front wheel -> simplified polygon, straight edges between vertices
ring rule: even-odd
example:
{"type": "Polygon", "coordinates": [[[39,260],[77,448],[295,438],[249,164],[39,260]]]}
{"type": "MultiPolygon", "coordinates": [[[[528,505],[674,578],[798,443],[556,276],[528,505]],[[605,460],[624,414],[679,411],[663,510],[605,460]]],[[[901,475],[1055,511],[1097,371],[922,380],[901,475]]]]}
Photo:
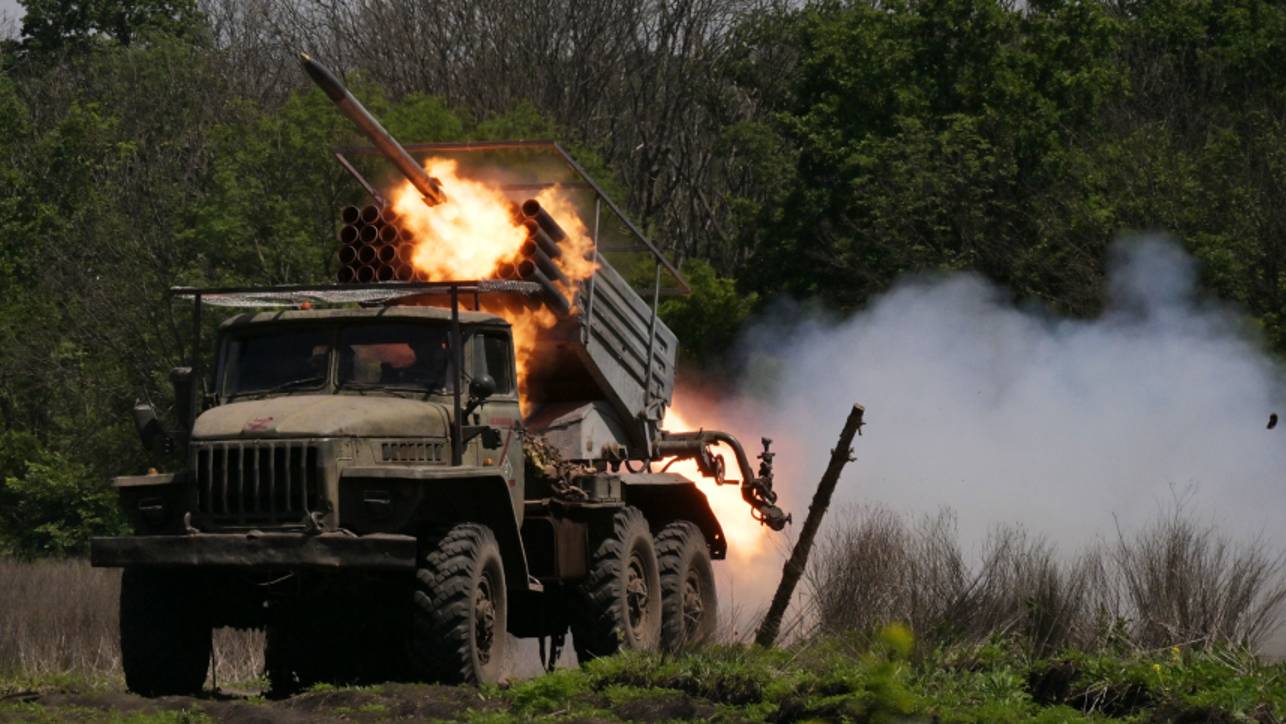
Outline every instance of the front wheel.
{"type": "Polygon", "coordinates": [[[123,668],[128,689],[143,696],[185,695],[196,694],[202,690],[207,675],[212,645],[212,626],[205,612],[198,577],[186,573],[148,568],[126,568],[122,573],[120,599],[120,639],[123,668]]]}
{"type": "Polygon", "coordinates": [[[418,677],[448,683],[496,683],[504,673],[507,633],[507,594],[501,554],[493,533],[485,525],[466,523],[438,532],[426,541],[426,555],[416,575],[416,586],[413,595],[413,632],[411,644],[411,658],[418,677]]]}
{"type": "Polygon", "coordinates": [[[574,646],[580,661],[611,655],[620,650],[654,651],[659,647],[661,627],[661,589],[656,552],[647,520],[638,508],[624,507],[614,515],[611,529],[594,547],[589,573],[574,596],[577,609],[571,625],[574,646]]]}

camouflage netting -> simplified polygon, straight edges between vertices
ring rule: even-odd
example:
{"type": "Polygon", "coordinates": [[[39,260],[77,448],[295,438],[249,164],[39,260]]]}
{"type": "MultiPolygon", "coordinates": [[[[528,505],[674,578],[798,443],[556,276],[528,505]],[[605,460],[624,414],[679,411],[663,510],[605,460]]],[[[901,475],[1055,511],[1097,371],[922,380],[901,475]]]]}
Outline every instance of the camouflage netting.
{"type": "Polygon", "coordinates": [[[530,481],[540,481],[548,485],[552,497],[568,500],[583,500],[587,497],[585,491],[575,485],[574,480],[579,476],[595,474],[595,470],[591,467],[564,460],[557,450],[539,435],[529,435],[524,437],[523,444],[526,479],[530,481]]]}
{"type": "MultiPolygon", "coordinates": [[[[378,304],[429,293],[445,293],[449,287],[447,283],[427,283],[407,284],[391,282],[378,285],[352,285],[356,288],[331,287],[230,291],[178,289],[174,290],[176,298],[190,298],[199,292],[203,303],[211,306],[249,308],[280,307],[294,307],[304,303],[321,304],[378,304]]],[[[534,294],[541,292],[539,285],[531,282],[503,280],[486,280],[469,283],[460,290],[463,299],[467,299],[475,289],[480,293],[499,292],[534,294]]]]}

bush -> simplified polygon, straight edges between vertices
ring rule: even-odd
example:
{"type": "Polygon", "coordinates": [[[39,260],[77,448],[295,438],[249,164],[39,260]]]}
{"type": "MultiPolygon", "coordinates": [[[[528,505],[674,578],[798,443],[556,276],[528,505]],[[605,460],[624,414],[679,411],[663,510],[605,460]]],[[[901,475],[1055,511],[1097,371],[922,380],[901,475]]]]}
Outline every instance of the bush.
{"type": "Polygon", "coordinates": [[[115,493],[105,482],[95,477],[87,467],[49,450],[37,450],[16,474],[5,477],[0,483],[0,549],[18,557],[29,558],[44,555],[63,555],[86,552],[90,537],[124,532],[124,522],[120,514],[115,493]]]}
{"type": "Polygon", "coordinates": [[[1179,505],[1169,515],[1131,537],[1121,533],[1114,544],[1095,547],[1074,560],[1061,559],[1048,542],[1017,527],[998,527],[985,542],[980,563],[973,569],[965,563],[951,512],[941,512],[909,525],[904,517],[879,508],[864,508],[822,542],[808,577],[821,630],[869,635],[892,622],[905,621],[920,635],[920,653],[945,646],[976,646],[1001,639],[1034,656],[1045,656],[1070,647],[1092,650],[1202,646],[1208,648],[1258,646],[1278,626],[1286,599],[1286,587],[1281,558],[1272,556],[1261,543],[1236,545],[1190,519],[1179,505]]]}

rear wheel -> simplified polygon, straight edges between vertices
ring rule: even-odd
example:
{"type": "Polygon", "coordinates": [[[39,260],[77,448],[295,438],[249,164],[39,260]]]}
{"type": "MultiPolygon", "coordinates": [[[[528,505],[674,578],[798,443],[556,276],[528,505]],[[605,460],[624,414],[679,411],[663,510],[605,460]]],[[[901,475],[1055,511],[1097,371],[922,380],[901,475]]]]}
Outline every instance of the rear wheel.
{"type": "Polygon", "coordinates": [[[143,696],[183,695],[200,693],[207,675],[212,645],[212,626],[204,608],[199,578],[190,573],[146,568],[127,568],[122,572],[120,602],[120,640],[124,673],[128,689],[143,696]]]}
{"type": "Polygon", "coordinates": [[[450,683],[495,683],[504,673],[507,635],[507,593],[500,550],[491,530],[484,525],[467,523],[457,525],[428,539],[423,564],[416,574],[411,649],[412,662],[419,677],[450,683]]]}
{"type": "Polygon", "coordinates": [[[623,650],[655,650],[659,647],[661,627],[661,589],[658,564],[652,536],[646,519],[638,508],[624,507],[614,515],[611,529],[594,548],[589,573],[574,597],[578,611],[571,624],[574,647],[581,662],[623,650]]]}
{"type": "Polygon", "coordinates": [[[662,649],[667,652],[676,652],[699,645],[711,639],[717,624],[717,597],[710,555],[704,536],[696,525],[687,521],[679,521],[666,526],[657,536],[656,543],[660,573],[663,611],[661,641],[662,649]]]}

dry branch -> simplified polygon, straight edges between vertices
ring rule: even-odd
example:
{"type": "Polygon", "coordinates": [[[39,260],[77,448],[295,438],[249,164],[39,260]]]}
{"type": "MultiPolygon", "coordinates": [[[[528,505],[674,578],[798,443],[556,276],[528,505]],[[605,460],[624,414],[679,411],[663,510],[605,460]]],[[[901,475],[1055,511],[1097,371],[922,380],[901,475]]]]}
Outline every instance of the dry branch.
{"type": "Polygon", "coordinates": [[[819,483],[799,538],[783,570],[782,579],[756,636],[756,644],[763,647],[771,646],[778,636],[782,618],[797,585],[806,568],[808,557],[823,516],[829,505],[843,467],[855,458],[852,448],[853,439],[859,433],[863,423],[864,407],[855,403],[840,434],[838,444],[832,451],[830,462],[819,483]]]}

